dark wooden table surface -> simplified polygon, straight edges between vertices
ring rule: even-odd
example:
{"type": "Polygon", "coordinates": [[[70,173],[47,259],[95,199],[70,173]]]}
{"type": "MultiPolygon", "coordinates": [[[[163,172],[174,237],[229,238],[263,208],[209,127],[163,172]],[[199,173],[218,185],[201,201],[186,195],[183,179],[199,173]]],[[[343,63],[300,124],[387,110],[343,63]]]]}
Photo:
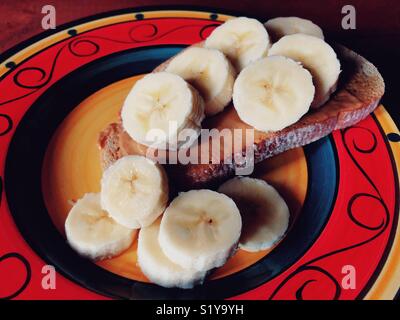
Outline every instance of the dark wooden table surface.
{"type": "Polygon", "coordinates": [[[243,0],[194,0],[188,1],[180,0],[176,1],[136,0],[53,0],[49,1],[35,0],[0,0],[0,53],[29,38],[43,31],[41,27],[42,14],[41,10],[44,5],[51,4],[56,8],[56,23],[60,25],[84,17],[103,12],[132,7],[156,5],[185,5],[204,6],[221,10],[236,11],[243,15],[254,16],[264,20],[271,17],[294,15],[311,19],[322,27],[327,37],[343,44],[363,55],[375,64],[384,76],[387,88],[383,102],[389,110],[393,118],[400,124],[400,94],[399,83],[397,79],[400,71],[400,0],[359,0],[355,1],[315,0],[261,0],[257,1],[243,0]],[[356,8],[356,30],[344,30],[341,26],[342,15],[341,10],[343,6],[350,4],[356,8]]]}

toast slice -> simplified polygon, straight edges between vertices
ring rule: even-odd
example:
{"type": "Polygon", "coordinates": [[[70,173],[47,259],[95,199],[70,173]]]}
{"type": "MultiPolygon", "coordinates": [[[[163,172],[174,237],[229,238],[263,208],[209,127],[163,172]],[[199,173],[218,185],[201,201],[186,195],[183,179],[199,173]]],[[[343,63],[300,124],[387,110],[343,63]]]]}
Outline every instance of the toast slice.
{"type": "MultiPolygon", "coordinates": [[[[288,150],[311,143],[329,134],[333,131],[351,126],[368,116],[378,105],[380,100],[384,93],[385,87],[382,76],[374,65],[361,56],[341,45],[335,45],[334,48],[341,62],[343,71],[339,80],[338,88],[327,103],[319,109],[311,110],[296,123],[282,130],[274,132],[262,132],[255,130],[254,137],[254,159],[255,163],[288,150]]],[[[235,161],[221,161],[217,163],[211,163],[213,156],[209,154],[209,164],[184,164],[165,165],[171,182],[180,190],[210,187],[234,175],[236,166],[235,161]]],[[[145,155],[149,148],[136,142],[123,130],[122,123],[111,123],[99,136],[99,146],[101,150],[101,160],[103,168],[107,168],[112,163],[123,156],[133,154],[145,155]]],[[[212,117],[205,119],[202,124],[203,128],[215,128],[219,130],[252,129],[252,127],[241,121],[232,105],[222,112],[212,117]]],[[[221,150],[222,159],[227,155],[221,150]]],[[[234,158],[232,154],[228,157],[234,158]]]]}

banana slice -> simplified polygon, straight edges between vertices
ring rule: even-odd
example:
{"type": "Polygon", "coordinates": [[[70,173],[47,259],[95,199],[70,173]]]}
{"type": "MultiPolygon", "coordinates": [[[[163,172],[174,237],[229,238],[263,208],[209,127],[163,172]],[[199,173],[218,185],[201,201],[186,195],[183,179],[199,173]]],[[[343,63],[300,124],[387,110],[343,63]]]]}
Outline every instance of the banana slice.
{"type": "Polygon", "coordinates": [[[324,40],[324,37],[322,29],[311,21],[307,19],[303,19],[298,17],[278,17],[269,20],[264,24],[270,36],[276,41],[284,36],[288,35],[301,33],[320,38],[320,39],[324,40]]]}
{"type": "Polygon", "coordinates": [[[135,229],[147,226],[154,222],[158,216],[162,214],[166,206],[168,199],[168,183],[166,174],[163,167],[144,157],[132,155],[124,157],[118,160],[105,171],[101,181],[101,202],[102,208],[108,212],[112,218],[122,225],[129,228],[135,229]]]}
{"type": "Polygon", "coordinates": [[[190,47],[169,61],[165,69],[165,71],[177,74],[187,81],[197,89],[205,100],[205,114],[209,116],[213,115],[223,110],[229,103],[232,97],[233,84],[236,76],[236,71],[224,54],[217,50],[198,47],[190,47]]]}
{"type": "Polygon", "coordinates": [[[142,271],[152,282],[165,287],[177,287],[186,289],[193,288],[194,285],[202,283],[206,275],[206,272],[193,269],[185,269],[169,260],[165,255],[161,249],[159,243],[158,238],[160,226],[160,219],[151,225],[141,229],[139,233],[137,254],[138,256],[138,263],[142,271]]]}
{"type": "Polygon", "coordinates": [[[330,94],[336,90],[338,79],[340,72],[340,63],[335,52],[329,44],[322,40],[312,36],[301,34],[296,34],[283,37],[270,48],[268,55],[283,55],[301,63],[304,67],[310,71],[312,75],[316,89],[315,97],[311,107],[316,108],[324,104],[329,98],[330,94]]]}
{"type": "Polygon", "coordinates": [[[259,179],[244,177],[237,177],[227,181],[221,185],[218,191],[227,195],[233,199],[239,208],[242,216],[243,224],[243,229],[239,244],[240,248],[246,251],[254,252],[269,249],[278,241],[282,238],[288,228],[289,218],[289,210],[285,202],[276,190],[264,181],[259,179]]]}
{"type": "Polygon", "coordinates": [[[121,111],[122,124],[127,133],[136,141],[142,144],[156,148],[176,150],[184,141],[179,144],[178,138],[181,131],[185,129],[191,129],[193,137],[190,141],[194,141],[200,133],[201,127],[201,123],[204,118],[204,102],[198,91],[177,75],[165,72],[152,73],[137,81],[133,88],[127,97],[121,111]]]}
{"type": "Polygon", "coordinates": [[[166,256],[175,263],[185,268],[190,268],[202,271],[206,271],[219,266],[223,265],[235,250],[241,233],[241,219],[239,211],[234,202],[228,196],[209,190],[193,190],[188,192],[182,193],[176,198],[172,202],[166,210],[163,216],[161,223],[159,237],[159,241],[161,248],[166,256]]]}
{"type": "Polygon", "coordinates": [[[258,20],[244,17],[237,18],[231,19],[217,27],[208,37],[205,42],[206,47],[220,50],[232,61],[237,71],[241,70],[250,63],[267,55],[267,51],[270,46],[270,41],[268,33],[265,28],[258,20]]]}
{"type": "Polygon", "coordinates": [[[235,82],[233,96],[233,104],[241,120],[257,129],[261,131],[275,131],[280,130],[298,121],[308,110],[313,99],[315,90],[312,80],[311,74],[298,63],[288,58],[279,56],[274,56],[261,59],[249,65],[240,73],[235,82]]]}
{"type": "Polygon", "coordinates": [[[88,193],[76,202],[69,213],[65,223],[65,228],[67,239],[72,248],[82,255],[95,260],[110,258],[119,254],[128,248],[131,244],[136,234],[136,230],[131,230],[116,223],[100,206],[100,194],[88,193]]]}

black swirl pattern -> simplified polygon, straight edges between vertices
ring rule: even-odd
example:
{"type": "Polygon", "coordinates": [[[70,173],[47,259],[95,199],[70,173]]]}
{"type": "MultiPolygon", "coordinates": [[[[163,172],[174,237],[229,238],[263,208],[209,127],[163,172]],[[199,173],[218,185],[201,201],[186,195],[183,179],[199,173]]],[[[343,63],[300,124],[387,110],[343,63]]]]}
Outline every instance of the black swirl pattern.
{"type": "Polygon", "coordinates": [[[14,84],[21,88],[29,89],[29,92],[11,99],[4,101],[0,101],[0,106],[28,97],[47,85],[51,80],[58,60],[62,52],[67,48],[70,53],[77,57],[87,57],[95,55],[102,49],[98,41],[100,40],[123,44],[127,44],[144,43],[157,40],[183,29],[194,28],[199,28],[199,36],[203,41],[206,36],[206,32],[220,24],[214,22],[207,25],[195,24],[182,25],[171,29],[164,32],[160,32],[156,24],[150,23],[143,23],[133,26],[128,32],[128,40],[122,40],[108,37],[84,35],[77,37],[76,36],[58,50],[53,60],[50,70],[47,71],[41,67],[29,67],[23,68],[17,71],[13,78],[14,84]],[[33,73],[37,75],[34,83],[28,83],[24,78],[25,75],[33,73]]]}
{"type": "MultiPolygon", "coordinates": [[[[336,279],[329,273],[325,270],[324,269],[317,266],[302,266],[304,267],[298,269],[298,272],[312,271],[317,272],[325,276],[325,278],[329,280],[334,286],[335,290],[333,295],[330,299],[335,300],[339,298],[341,289],[340,285],[336,279]]],[[[296,299],[299,300],[304,300],[303,297],[303,292],[306,287],[311,283],[316,282],[316,280],[312,279],[311,279],[303,283],[300,288],[296,291],[296,299]]]]}
{"type": "Polygon", "coordinates": [[[207,38],[206,32],[210,32],[215,28],[219,26],[221,24],[212,23],[214,24],[210,24],[202,27],[201,31],[200,29],[200,34],[199,34],[201,39],[204,40],[207,38]]]}
{"type": "Polygon", "coordinates": [[[0,130],[0,136],[3,136],[7,134],[12,130],[13,126],[13,121],[11,117],[9,115],[5,114],[0,114],[0,123],[5,120],[6,124],[3,129],[0,130]],[[2,119],[4,120],[1,120],[2,119]]]}
{"type": "MultiPolygon", "coordinates": [[[[354,126],[341,131],[341,136],[346,152],[349,156],[356,167],[372,188],[373,192],[363,192],[355,193],[349,200],[347,204],[347,215],[354,224],[359,227],[374,232],[374,234],[365,240],[346,247],[340,248],[317,257],[305,263],[289,274],[274,290],[269,299],[273,299],[286,284],[292,279],[298,275],[306,271],[310,271],[316,274],[322,274],[334,285],[335,291],[331,294],[331,299],[336,300],[340,298],[342,289],[337,279],[331,273],[319,266],[313,265],[317,262],[331,256],[360,247],[378,238],[388,228],[390,221],[390,217],[389,210],[378,188],[366,171],[356,159],[355,153],[367,154],[371,154],[376,150],[377,144],[377,138],[374,132],[367,128],[358,126],[354,126]],[[380,222],[374,225],[367,224],[361,220],[362,216],[360,212],[355,212],[355,203],[359,201],[371,201],[371,199],[377,203],[383,209],[379,211],[380,222]],[[360,131],[364,134],[363,142],[368,141],[367,146],[362,146],[356,141],[356,137],[362,136],[361,134],[355,135],[353,139],[349,139],[350,133],[360,131]]],[[[296,290],[295,295],[296,299],[303,300],[303,291],[309,284],[317,281],[315,278],[305,280],[301,286],[296,290]]],[[[377,214],[377,212],[371,212],[371,214],[377,214]]]]}
{"type": "Polygon", "coordinates": [[[16,259],[22,263],[25,269],[25,278],[21,286],[16,290],[4,296],[0,296],[0,300],[5,300],[12,299],[16,297],[25,290],[29,283],[31,279],[31,275],[32,273],[30,265],[27,259],[20,254],[15,252],[10,252],[0,257],[0,263],[5,261],[9,259],[16,259]]]}
{"type": "Polygon", "coordinates": [[[206,33],[214,28],[220,24],[214,23],[207,25],[194,24],[188,25],[179,26],[171,29],[164,32],[160,32],[156,24],[150,23],[142,24],[132,27],[128,32],[128,40],[123,40],[100,36],[82,36],[74,40],[69,43],[69,48],[72,53],[77,56],[87,56],[95,54],[99,51],[100,47],[94,40],[101,40],[115,42],[113,43],[127,44],[144,43],[152,41],[158,40],[168,35],[176,32],[180,30],[191,28],[200,28],[199,36],[203,41],[207,37],[206,33]],[[75,47],[83,44],[91,46],[92,52],[86,54],[82,54],[77,53],[75,47]]]}
{"type": "Polygon", "coordinates": [[[65,45],[59,49],[56,54],[52,63],[49,72],[40,67],[29,67],[23,68],[17,71],[13,77],[13,80],[16,86],[26,89],[32,90],[23,95],[1,102],[0,101],[0,106],[22,99],[31,95],[38,91],[40,89],[46,86],[50,81],[52,77],[58,60],[61,53],[64,49],[65,45]],[[34,73],[38,75],[34,82],[32,83],[27,82],[23,77],[30,73],[34,73]]]}

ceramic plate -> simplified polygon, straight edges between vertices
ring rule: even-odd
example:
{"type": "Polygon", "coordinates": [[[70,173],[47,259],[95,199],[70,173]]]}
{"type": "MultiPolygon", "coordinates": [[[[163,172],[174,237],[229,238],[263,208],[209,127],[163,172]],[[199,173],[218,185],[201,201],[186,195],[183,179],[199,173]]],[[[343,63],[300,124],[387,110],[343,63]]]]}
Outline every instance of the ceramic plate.
{"type": "Polygon", "coordinates": [[[225,266],[217,270],[204,284],[191,290],[167,289],[150,283],[136,265],[136,241],[126,252],[115,258],[96,263],[81,258],[66,243],[63,227],[72,200],[80,198],[85,192],[98,192],[101,174],[99,150],[96,143],[99,132],[117,118],[122,102],[135,81],[186,46],[205,39],[214,28],[231,16],[215,12],[180,10],[125,10],[82,20],[58,29],[57,33],[39,36],[0,57],[0,193],[0,276],[2,280],[1,298],[70,299],[128,298],[135,299],[185,298],[302,299],[393,299],[400,287],[400,253],[398,167],[400,159],[399,131],[382,105],[373,114],[355,126],[333,134],[303,148],[295,149],[263,162],[257,166],[254,175],[267,181],[276,187],[289,204],[291,215],[290,227],[287,235],[273,250],[256,253],[237,252],[225,266]],[[47,265],[53,265],[57,272],[56,290],[44,290],[41,283],[47,265]],[[349,273],[355,274],[355,287],[349,286],[349,273]]]}

